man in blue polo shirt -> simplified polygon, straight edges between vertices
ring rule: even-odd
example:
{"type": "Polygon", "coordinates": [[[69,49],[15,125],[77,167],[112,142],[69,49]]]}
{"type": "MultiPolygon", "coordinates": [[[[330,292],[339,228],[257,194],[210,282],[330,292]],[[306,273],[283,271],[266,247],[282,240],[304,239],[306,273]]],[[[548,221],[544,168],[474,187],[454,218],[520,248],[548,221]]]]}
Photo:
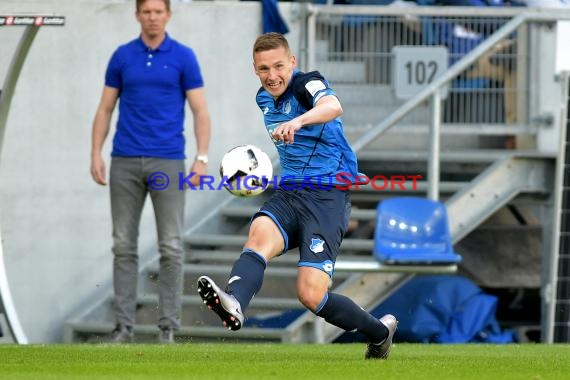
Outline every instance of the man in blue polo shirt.
{"type": "Polygon", "coordinates": [[[140,218],[146,196],[150,194],[155,214],[160,260],[158,289],[159,293],[159,341],[166,343],[173,342],[173,333],[180,327],[183,253],[183,229],[185,193],[172,186],[159,191],[149,186],[150,175],[157,172],[165,173],[169,178],[178,178],[178,173],[185,172],[185,148],[184,127],[185,105],[187,101],[192,112],[197,154],[189,170],[195,173],[194,181],[207,173],[207,158],[210,136],[210,118],[205,98],[204,85],[198,61],[192,49],[172,39],[166,32],[166,25],[171,17],[170,0],[136,0],[136,17],[141,26],[140,37],[119,47],[112,56],[107,68],[102,96],[93,122],[91,164],[91,174],[96,183],[106,185],[106,170],[101,151],[110,128],[110,123],[115,106],[119,99],[119,113],[111,156],[110,179],[111,210],[113,225],[113,272],[116,327],[111,336],[112,342],[132,342],[134,337],[133,328],[135,321],[138,268],[137,244],[140,218]]]}
{"type": "Polygon", "coordinates": [[[281,186],[252,218],[248,238],[239,259],[234,263],[225,289],[220,288],[209,276],[200,276],[196,286],[202,299],[221,319],[224,325],[231,330],[239,330],[244,322],[244,313],[253,297],[261,288],[266,267],[270,260],[295,248],[300,249],[296,285],[298,299],[307,309],[328,322],[347,331],[358,331],[368,337],[369,341],[365,355],[365,359],[386,359],[390,352],[397,323],[396,318],[388,313],[378,320],[347,297],[329,290],[336,260],[344,234],[347,230],[351,208],[350,193],[342,188],[357,181],[358,175],[356,157],[344,134],[341,120],[342,108],[336,95],[325,78],[318,72],[301,73],[296,68],[296,60],[285,37],[278,33],[266,33],[256,39],[253,49],[253,65],[262,85],[255,99],[263,115],[266,127],[278,150],[283,178],[287,177],[288,184],[281,181],[281,186]],[[329,178],[323,184],[322,178],[329,178]]]}

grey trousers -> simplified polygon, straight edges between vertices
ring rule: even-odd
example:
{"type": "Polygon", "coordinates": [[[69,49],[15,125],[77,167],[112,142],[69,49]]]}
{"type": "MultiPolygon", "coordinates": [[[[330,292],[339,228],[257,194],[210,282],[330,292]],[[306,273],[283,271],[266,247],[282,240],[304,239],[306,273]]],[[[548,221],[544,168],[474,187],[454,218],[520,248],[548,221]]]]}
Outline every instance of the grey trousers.
{"type": "Polygon", "coordinates": [[[110,174],[110,186],[111,210],[113,226],[113,276],[115,299],[115,312],[116,322],[128,326],[133,326],[135,322],[138,272],[138,243],[140,219],[147,194],[150,194],[155,216],[158,240],[158,250],[160,255],[158,292],[159,298],[159,315],[158,326],[178,329],[180,325],[181,309],[183,252],[183,226],[185,199],[185,192],[178,190],[178,172],[184,172],[184,160],[172,160],[143,157],[128,158],[122,157],[113,157],[111,161],[110,174]],[[164,172],[170,179],[170,185],[162,190],[155,190],[148,185],[148,176],[156,172],[164,172]]]}

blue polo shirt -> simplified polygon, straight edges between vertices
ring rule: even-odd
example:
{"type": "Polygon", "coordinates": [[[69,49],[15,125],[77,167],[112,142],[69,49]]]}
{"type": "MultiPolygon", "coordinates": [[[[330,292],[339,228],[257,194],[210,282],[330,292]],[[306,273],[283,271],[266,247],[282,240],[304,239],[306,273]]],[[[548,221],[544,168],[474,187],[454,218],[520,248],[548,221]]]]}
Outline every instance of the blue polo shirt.
{"type": "MultiPolygon", "coordinates": [[[[356,156],[345,136],[341,119],[337,117],[329,122],[304,126],[295,133],[293,144],[285,144],[281,141],[273,140],[279,154],[281,169],[280,175],[282,179],[292,182],[304,182],[308,180],[314,184],[326,178],[331,178],[323,183],[342,184],[346,185],[346,181],[339,181],[337,176],[341,175],[354,183],[358,172],[356,156]]],[[[256,97],[256,101],[264,116],[264,121],[266,128],[270,135],[281,123],[291,120],[313,108],[320,98],[327,95],[337,95],[329,86],[328,81],[317,71],[302,73],[296,69],[287,90],[276,100],[265,89],[260,88],[256,97]]]]}
{"type": "Polygon", "coordinates": [[[197,58],[192,49],[167,36],[157,49],[153,50],[147,47],[140,37],[118,48],[113,54],[108,65],[105,78],[105,85],[119,90],[119,114],[113,144],[112,156],[133,157],[152,157],[170,159],[185,159],[184,121],[186,98],[185,94],[187,90],[203,87],[203,80],[197,58]]]}

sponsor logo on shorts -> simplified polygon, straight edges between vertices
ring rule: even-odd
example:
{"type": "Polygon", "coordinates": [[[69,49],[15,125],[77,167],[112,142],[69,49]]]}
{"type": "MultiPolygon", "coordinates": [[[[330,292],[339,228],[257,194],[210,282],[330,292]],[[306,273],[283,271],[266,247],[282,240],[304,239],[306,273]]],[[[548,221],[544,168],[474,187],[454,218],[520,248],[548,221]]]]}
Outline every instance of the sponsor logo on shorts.
{"type": "Polygon", "coordinates": [[[322,269],[323,271],[327,273],[332,274],[334,267],[335,266],[331,263],[324,263],[322,269]]]}

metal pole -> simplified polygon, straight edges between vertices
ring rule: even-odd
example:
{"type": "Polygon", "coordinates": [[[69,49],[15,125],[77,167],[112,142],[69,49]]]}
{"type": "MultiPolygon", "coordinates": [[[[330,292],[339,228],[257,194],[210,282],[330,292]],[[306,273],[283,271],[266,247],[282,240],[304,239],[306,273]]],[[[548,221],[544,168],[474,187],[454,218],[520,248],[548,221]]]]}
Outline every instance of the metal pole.
{"type": "Polygon", "coordinates": [[[309,7],[309,15],[307,21],[307,61],[304,70],[308,72],[308,71],[315,70],[316,54],[316,18],[317,14],[315,10],[309,7]]]}
{"type": "Polygon", "coordinates": [[[565,104],[561,109],[561,121],[559,142],[553,193],[552,216],[552,222],[550,225],[550,231],[546,231],[545,236],[550,236],[550,244],[545,244],[549,249],[543,251],[544,257],[543,263],[547,266],[545,283],[543,285],[543,296],[544,314],[541,328],[543,333],[542,341],[545,343],[553,343],[556,311],[559,255],[560,243],[560,235],[562,212],[562,195],[564,183],[566,154],[567,127],[568,103],[570,88],[570,73],[566,72],[561,75],[561,87],[563,94],[565,104]]]}
{"type": "Polygon", "coordinates": [[[428,189],[427,198],[434,200],[439,200],[440,164],[440,138],[441,116],[441,96],[439,88],[433,93],[432,100],[432,122],[430,128],[430,142],[428,162],[428,189]]]}

